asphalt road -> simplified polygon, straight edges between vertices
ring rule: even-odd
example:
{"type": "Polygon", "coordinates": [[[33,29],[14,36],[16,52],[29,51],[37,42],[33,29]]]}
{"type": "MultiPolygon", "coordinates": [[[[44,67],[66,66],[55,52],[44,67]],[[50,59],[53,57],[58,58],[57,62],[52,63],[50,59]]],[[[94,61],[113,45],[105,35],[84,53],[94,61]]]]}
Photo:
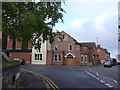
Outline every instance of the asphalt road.
{"type": "MultiPolygon", "coordinates": [[[[101,70],[101,73],[99,72],[100,75],[102,72],[102,76],[104,73],[106,77],[109,76],[111,77],[109,78],[113,78],[114,76],[115,75],[111,76],[116,73],[109,72],[112,73],[109,75],[108,75],[109,73],[106,73],[110,71],[106,69],[108,69],[109,68],[105,68],[101,66],[90,67],[78,66],[58,66],[52,65],[54,66],[42,65],[22,65],[21,68],[33,71],[34,72],[38,73],[47,77],[50,79],[55,83],[56,83],[59,88],[109,88],[109,89],[113,87],[108,87],[110,86],[105,84],[107,83],[104,83],[100,82],[101,78],[100,80],[95,78],[94,75],[95,73],[96,75],[96,73],[90,72],[90,70],[95,72],[99,70],[100,72],[101,70]],[[92,75],[90,74],[92,73],[92,75]],[[104,71],[105,70],[107,71],[104,71]]],[[[116,80],[117,82],[117,77],[118,73],[116,76],[116,80]]],[[[112,67],[111,69],[113,69],[112,67]]],[[[103,78],[102,79],[103,81],[103,78]]]]}
{"type": "Polygon", "coordinates": [[[97,74],[97,75],[100,79],[105,81],[105,82],[110,84],[111,85],[116,88],[118,87],[118,75],[119,77],[118,71],[120,67],[120,65],[118,65],[110,67],[105,67],[102,65],[98,65],[94,67],[87,68],[89,72],[90,70],[91,74],[92,72],[94,76],[95,75],[97,74]],[[119,67],[119,68],[118,69],[118,67],[119,67]]]}

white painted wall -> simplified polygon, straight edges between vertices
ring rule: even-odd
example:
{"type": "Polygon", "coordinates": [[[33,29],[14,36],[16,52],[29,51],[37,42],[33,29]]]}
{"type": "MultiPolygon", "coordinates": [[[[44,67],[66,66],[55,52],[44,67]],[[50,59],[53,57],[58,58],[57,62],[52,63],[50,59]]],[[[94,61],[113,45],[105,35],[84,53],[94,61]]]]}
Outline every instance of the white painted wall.
{"type": "Polygon", "coordinates": [[[33,47],[32,50],[32,57],[31,64],[46,64],[46,56],[47,58],[46,54],[47,54],[46,42],[45,42],[41,44],[41,47],[40,52],[33,47]],[[42,54],[42,60],[35,60],[35,54],[42,54]]]}
{"type": "Polygon", "coordinates": [[[45,65],[47,60],[47,50],[51,50],[51,44],[47,41],[45,41],[45,42],[41,44],[41,47],[40,52],[33,47],[32,50],[32,56],[31,54],[32,58],[31,56],[32,61],[31,59],[31,64],[38,64],[45,65]],[[42,54],[42,60],[35,60],[35,54],[42,54]]]}

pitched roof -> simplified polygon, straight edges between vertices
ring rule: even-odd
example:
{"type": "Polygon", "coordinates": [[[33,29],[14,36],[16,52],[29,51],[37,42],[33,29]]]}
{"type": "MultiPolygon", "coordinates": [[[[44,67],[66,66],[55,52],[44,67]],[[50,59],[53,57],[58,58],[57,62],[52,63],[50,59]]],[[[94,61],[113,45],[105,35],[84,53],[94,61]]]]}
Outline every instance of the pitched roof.
{"type": "Polygon", "coordinates": [[[87,47],[92,48],[96,47],[96,46],[95,42],[85,42],[81,43],[78,43],[83,47],[87,47]]]}
{"type": "Polygon", "coordinates": [[[78,43],[76,39],[75,39],[70,35],[64,31],[61,31],[61,33],[65,33],[66,34],[76,42],[77,45],[78,43]]]}
{"type": "Polygon", "coordinates": [[[109,50],[102,48],[99,49],[103,49],[105,52],[110,54],[111,53],[107,51],[109,50]]]}

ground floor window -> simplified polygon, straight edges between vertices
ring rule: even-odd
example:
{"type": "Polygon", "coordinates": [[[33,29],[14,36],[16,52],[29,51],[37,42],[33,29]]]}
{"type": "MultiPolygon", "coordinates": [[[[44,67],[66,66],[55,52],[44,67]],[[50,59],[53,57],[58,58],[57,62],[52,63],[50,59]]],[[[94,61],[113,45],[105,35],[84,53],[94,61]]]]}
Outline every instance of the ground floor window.
{"type": "Polygon", "coordinates": [[[42,54],[35,54],[35,60],[42,60],[42,54]]]}
{"type": "Polygon", "coordinates": [[[82,55],[81,58],[81,62],[83,63],[87,63],[87,55],[82,55]]]}
{"type": "Polygon", "coordinates": [[[61,55],[54,55],[54,61],[56,62],[60,62],[61,60],[61,55]]]}

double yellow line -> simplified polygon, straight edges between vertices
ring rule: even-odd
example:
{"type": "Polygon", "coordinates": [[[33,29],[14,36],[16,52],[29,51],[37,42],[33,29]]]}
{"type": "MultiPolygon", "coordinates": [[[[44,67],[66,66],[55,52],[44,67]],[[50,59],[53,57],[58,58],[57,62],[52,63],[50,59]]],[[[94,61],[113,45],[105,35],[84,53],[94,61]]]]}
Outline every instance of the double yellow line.
{"type": "Polygon", "coordinates": [[[51,80],[45,76],[42,75],[32,71],[24,69],[20,69],[22,70],[33,74],[37,77],[39,78],[39,77],[46,81],[52,89],[56,90],[60,90],[56,84],[51,80]]]}

